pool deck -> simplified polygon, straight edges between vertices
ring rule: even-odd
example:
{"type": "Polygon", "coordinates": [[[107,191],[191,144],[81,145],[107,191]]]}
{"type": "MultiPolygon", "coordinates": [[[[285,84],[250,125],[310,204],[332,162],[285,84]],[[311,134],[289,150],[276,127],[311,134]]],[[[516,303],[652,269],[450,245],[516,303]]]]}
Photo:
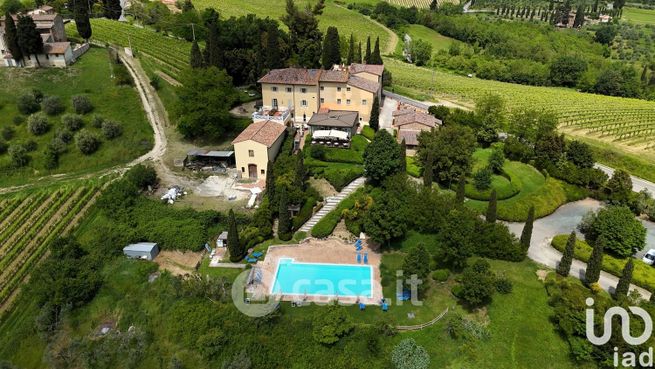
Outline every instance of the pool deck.
{"type": "MultiPolygon", "coordinates": [[[[347,244],[340,239],[332,238],[321,240],[309,238],[296,245],[277,245],[269,247],[264,260],[254,266],[262,271],[261,283],[256,284],[250,288],[249,292],[253,294],[255,298],[269,295],[276,275],[279,260],[283,258],[291,258],[297,262],[310,263],[323,263],[357,265],[368,265],[356,263],[356,252],[354,244],[347,244]]],[[[365,241],[362,252],[368,252],[368,264],[373,268],[372,297],[366,298],[339,296],[338,301],[345,304],[353,304],[359,302],[369,305],[374,304],[379,304],[383,295],[382,291],[380,270],[381,254],[372,250],[365,241]]],[[[283,301],[305,301],[319,303],[327,303],[337,300],[337,296],[325,296],[275,295],[283,301]]]]}

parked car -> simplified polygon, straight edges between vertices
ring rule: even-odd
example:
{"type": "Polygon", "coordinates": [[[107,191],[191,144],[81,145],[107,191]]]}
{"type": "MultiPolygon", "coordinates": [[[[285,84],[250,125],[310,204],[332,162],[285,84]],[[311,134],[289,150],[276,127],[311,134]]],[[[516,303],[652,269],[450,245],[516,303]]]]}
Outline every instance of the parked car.
{"type": "Polygon", "coordinates": [[[652,249],[648,250],[642,259],[643,262],[649,265],[653,265],[655,261],[655,249],[652,249]]]}

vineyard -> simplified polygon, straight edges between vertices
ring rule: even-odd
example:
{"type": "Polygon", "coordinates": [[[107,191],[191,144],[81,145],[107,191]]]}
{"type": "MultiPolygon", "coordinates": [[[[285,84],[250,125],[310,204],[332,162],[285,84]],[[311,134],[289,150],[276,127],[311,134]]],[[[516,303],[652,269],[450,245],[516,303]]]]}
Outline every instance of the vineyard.
{"type": "Polygon", "coordinates": [[[589,136],[639,150],[655,150],[655,103],[644,100],[621,98],[577,92],[571,89],[529,86],[465,77],[413,66],[393,59],[385,59],[385,65],[393,74],[394,86],[402,92],[427,100],[442,99],[469,105],[484,94],[493,93],[501,95],[506,101],[509,111],[520,109],[533,109],[551,111],[557,115],[562,129],[573,135],[589,136]]]}
{"type": "Polygon", "coordinates": [[[62,187],[56,190],[41,190],[25,194],[12,195],[0,198],[0,312],[4,312],[11,306],[15,293],[31,271],[47,252],[48,247],[56,237],[68,234],[78,223],[94,202],[99,193],[99,187],[94,185],[62,187]]]}
{"type": "MultiPolygon", "coordinates": [[[[414,6],[418,8],[428,8],[432,0],[384,0],[391,4],[403,7],[410,7],[414,6]]],[[[444,3],[448,3],[457,4],[461,3],[457,0],[438,0],[438,5],[442,5],[444,3]]]]}

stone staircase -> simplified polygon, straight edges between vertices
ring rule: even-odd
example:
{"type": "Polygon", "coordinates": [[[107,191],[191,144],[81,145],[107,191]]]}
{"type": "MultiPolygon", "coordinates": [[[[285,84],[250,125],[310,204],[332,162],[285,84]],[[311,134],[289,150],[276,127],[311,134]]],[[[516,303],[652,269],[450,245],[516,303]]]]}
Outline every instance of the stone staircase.
{"type": "Polygon", "coordinates": [[[359,177],[346,186],[340,193],[335,196],[325,198],[325,205],[304,224],[299,230],[300,231],[309,233],[314,226],[327,214],[336,208],[340,202],[351,194],[365,183],[366,179],[363,177],[359,177]]]}

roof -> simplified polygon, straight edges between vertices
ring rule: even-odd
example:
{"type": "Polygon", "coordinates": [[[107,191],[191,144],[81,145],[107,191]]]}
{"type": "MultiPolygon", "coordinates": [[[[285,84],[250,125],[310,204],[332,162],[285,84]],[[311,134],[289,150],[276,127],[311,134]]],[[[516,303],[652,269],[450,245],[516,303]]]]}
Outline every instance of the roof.
{"type": "Polygon", "coordinates": [[[186,154],[189,156],[202,156],[206,157],[223,158],[229,158],[233,156],[234,155],[234,151],[207,151],[196,149],[192,150],[191,150],[186,154]]]}
{"type": "Polygon", "coordinates": [[[150,242],[139,242],[141,243],[131,244],[123,248],[123,251],[127,251],[146,252],[151,252],[157,245],[156,243],[150,242]]]}
{"type": "Polygon", "coordinates": [[[270,71],[264,76],[258,80],[258,83],[273,83],[299,85],[316,85],[318,82],[321,74],[321,70],[315,69],[291,68],[286,68],[282,69],[275,69],[270,71]]]}
{"type": "Polygon", "coordinates": [[[349,85],[369,92],[376,93],[380,90],[380,84],[376,82],[368,80],[364,78],[352,75],[351,75],[348,80],[349,85]]]}
{"type": "Polygon", "coordinates": [[[227,231],[223,231],[218,237],[219,240],[227,240],[228,236],[228,232],[227,231]]]}
{"type": "Polygon", "coordinates": [[[68,42],[55,42],[53,43],[45,43],[44,46],[44,53],[49,54],[64,54],[70,47],[70,43],[68,42]]]}
{"type": "Polygon", "coordinates": [[[307,124],[310,126],[322,126],[331,127],[352,128],[357,124],[358,120],[358,113],[354,111],[339,111],[331,110],[325,113],[317,113],[313,114],[311,118],[307,124]]]}
{"type": "Polygon", "coordinates": [[[347,83],[349,75],[347,71],[343,70],[325,70],[321,72],[319,80],[322,82],[332,82],[347,83]]]}
{"type": "Polygon", "coordinates": [[[383,65],[365,64],[357,64],[355,63],[350,65],[349,69],[352,74],[364,73],[364,72],[373,74],[379,76],[383,76],[384,67],[383,65]]]}
{"type": "Polygon", "coordinates": [[[260,121],[251,124],[238,135],[231,143],[234,144],[250,140],[257,142],[266,146],[271,147],[285,131],[286,127],[282,124],[269,120],[265,121],[260,121]]]}
{"type": "Polygon", "coordinates": [[[393,123],[394,126],[399,127],[409,124],[417,123],[425,126],[431,128],[442,124],[442,121],[429,114],[425,113],[417,112],[412,112],[396,116],[393,123]]]}
{"type": "Polygon", "coordinates": [[[418,144],[418,136],[421,131],[417,130],[399,130],[397,137],[398,143],[402,142],[403,138],[405,141],[406,145],[415,146],[419,145],[418,144]]]}

